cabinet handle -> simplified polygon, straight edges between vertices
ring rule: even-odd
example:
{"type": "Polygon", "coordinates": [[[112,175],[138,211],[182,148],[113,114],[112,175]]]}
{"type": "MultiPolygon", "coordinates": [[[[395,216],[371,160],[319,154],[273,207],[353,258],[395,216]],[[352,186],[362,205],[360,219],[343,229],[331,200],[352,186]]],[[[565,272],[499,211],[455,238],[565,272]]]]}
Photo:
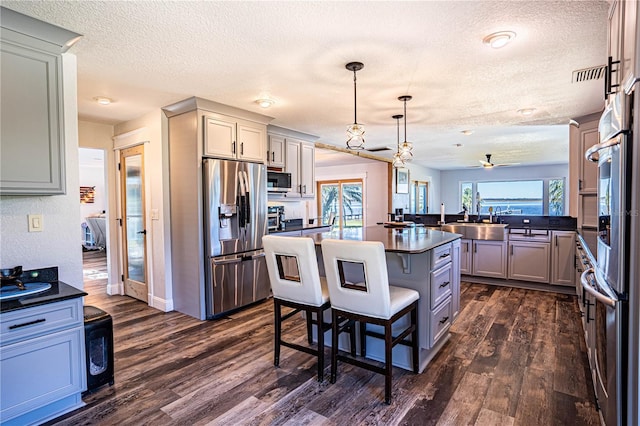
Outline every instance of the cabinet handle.
{"type": "Polygon", "coordinates": [[[449,316],[447,316],[443,318],[438,322],[441,324],[442,324],[446,323],[449,318],[449,316]]]}
{"type": "Polygon", "coordinates": [[[244,155],[243,148],[244,144],[243,141],[240,145],[240,155],[244,155]]]}
{"type": "Polygon", "coordinates": [[[448,281],[445,282],[439,285],[440,288],[443,288],[449,285],[451,283],[448,281]]]}
{"type": "Polygon", "coordinates": [[[232,143],[232,153],[235,154],[236,152],[236,143],[234,140],[232,143]]]}
{"type": "Polygon", "coordinates": [[[439,259],[443,259],[450,256],[450,253],[446,253],[441,255],[440,254],[439,259]]]}
{"type": "Polygon", "coordinates": [[[46,318],[42,318],[32,321],[26,323],[18,324],[17,324],[9,326],[10,331],[11,330],[27,326],[36,324],[41,323],[46,321],[46,318]]]}
{"type": "Polygon", "coordinates": [[[555,243],[556,248],[558,245],[558,237],[556,234],[554,237],[555,243]]]}
{"type": "Polygon", "coordinates": [[[473,245],[474,249],[474,253],[477,253],[477,245],[474,241],[473,245]]]}
{"type": "Polygon", "coordinates": [[[578,182],[578,189],[581,190],[582,190],[582,183],[583,183],[582,179],[579,179],[578,182]]]}
{"type": "Polygon", "coordinates": [[[513,251],[513,245],[510,245],[510,254],[513,255],[514,254],[513,251]]]}
{"type": "Polygon", "coordinates": [[[306,184],[301,186],[303,187],[303,194],[306,194],[306,184]]]}
{"type": "Polygon", "coordinates": [[[272,151],[272,162],[276,161],[275,160],[275,153],[276,152],[272,151]]]}

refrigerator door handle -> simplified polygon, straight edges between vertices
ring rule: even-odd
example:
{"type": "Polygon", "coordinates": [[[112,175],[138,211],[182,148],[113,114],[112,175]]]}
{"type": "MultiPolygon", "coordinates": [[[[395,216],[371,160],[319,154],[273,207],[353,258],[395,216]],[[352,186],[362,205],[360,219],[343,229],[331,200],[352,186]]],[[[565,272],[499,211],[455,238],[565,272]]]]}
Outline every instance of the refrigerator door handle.
{"type": "Polygon", "coordinates": [[[219,259],[211,258],[212,265],[223,265],[228,264],[239,263],[242,261],[242,257],[235,257],[237,258],[219,259]]]}
{"type": "Polygon", "coordinates": [[[242,171],[241,173],[242,173],[245,183],[246,194],[245,211],[245,222],[246,224],[251,223],[251,204],[250,200],[252,199],[251,194],[252,192],[248,175],[246,171],[242,171]]]}
{"type": "Polygon", "coordinates": [[[238,195],[238,205],[239,209],[238,216],[238,223],[240,228],[245,228],[247,222],[246,211],[245,207],[247,203],[246,196],[247,191],[246,186],[246,181],[244,180],[244,176],[243,171],[238,171],[239,194],[238,195]]]}

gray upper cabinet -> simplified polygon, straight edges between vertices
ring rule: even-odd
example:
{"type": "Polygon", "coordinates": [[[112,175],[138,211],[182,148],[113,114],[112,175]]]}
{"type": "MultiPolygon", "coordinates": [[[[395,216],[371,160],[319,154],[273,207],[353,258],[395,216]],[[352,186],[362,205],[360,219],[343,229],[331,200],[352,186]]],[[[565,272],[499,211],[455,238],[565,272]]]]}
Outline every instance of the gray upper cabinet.
{"type": "Polygon", "coordinates": [[[0,58],[1,68],[0,72],[2,92],[1,101],[0,142],[0,194],[31,195],[52,195],[65,193],[65,162],[63,116],[63,78],[62,54],[80,35],[2,7],[0,16],[1,28],[0,58]]]}

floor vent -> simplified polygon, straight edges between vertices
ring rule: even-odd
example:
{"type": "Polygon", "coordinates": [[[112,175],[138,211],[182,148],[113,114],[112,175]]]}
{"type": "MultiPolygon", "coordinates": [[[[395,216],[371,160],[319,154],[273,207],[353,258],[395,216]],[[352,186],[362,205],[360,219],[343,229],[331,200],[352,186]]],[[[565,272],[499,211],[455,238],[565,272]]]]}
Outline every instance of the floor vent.
{"type": "Polygon", "coordinates": [[[585,82],[585,81],[596,80],[604,77],[606,70],[606,65],[599,65],[601,66],[592,67],[584,69],[578,70],[573,71],[572,76],[572,83],[585,82]]]}
{"type": "Polygon", "coordinates": [[[380,146],[382,147],[376,147],[364,149],[367,151],[372,152],[380,152],[389,151],[393,151],[393,148],[392,148],[385,146],[380,146]]]}

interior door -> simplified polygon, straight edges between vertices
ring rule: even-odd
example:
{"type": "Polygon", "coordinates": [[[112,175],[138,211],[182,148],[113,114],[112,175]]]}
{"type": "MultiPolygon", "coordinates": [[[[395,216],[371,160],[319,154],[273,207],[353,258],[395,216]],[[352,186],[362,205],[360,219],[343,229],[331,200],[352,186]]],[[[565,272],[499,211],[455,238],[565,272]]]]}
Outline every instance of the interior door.
{"type": "Polygon", "coordinates": [[[148,301],[148,289],[146,269],[146,255],[145,202],[144,177],[144,145],[134,147],[121,150],[120,162],[121,184],[122,227],[124,250],[124,293],[139,300],[148,301]]]}

